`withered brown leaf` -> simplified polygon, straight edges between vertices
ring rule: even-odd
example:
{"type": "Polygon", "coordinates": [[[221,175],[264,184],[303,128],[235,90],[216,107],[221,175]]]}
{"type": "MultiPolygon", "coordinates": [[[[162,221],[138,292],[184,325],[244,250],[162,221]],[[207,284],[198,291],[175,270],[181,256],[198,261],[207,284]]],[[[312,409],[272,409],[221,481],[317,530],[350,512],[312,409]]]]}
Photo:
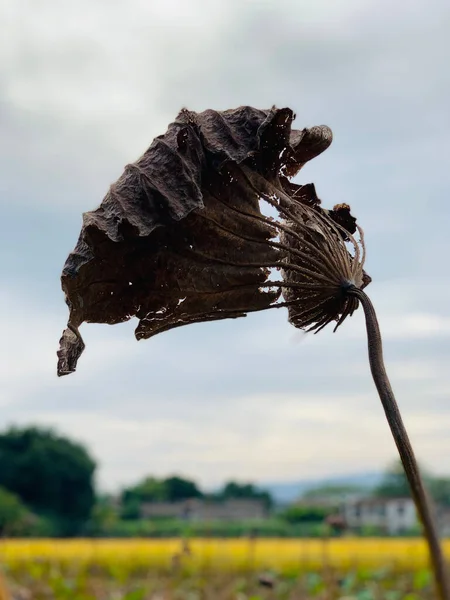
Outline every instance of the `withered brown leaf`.
{"type": "Polygon", "coordinates": [[[325,150],[331,144],[332,134],[327,126],[319,126],[299,131],[290,129],[295,114],[290,108],[263,110],[245,106],[220,112],[210,110],[198,113],[183,109],[164,135],[158,136],[139,160],[126,166],[123,174],[110,188],[98,209],[83,215],[83,225],[76,247],[66,260],[61,279],[70,314],[67,329],[63,332],[58,353],[58,376],[73,372],[84,346],[78,327],[84,322],[115,324],[137,316],[136,338],[144,339],[172,328],[192,323],[244,316],[249,312],[298,303],[292,292],[285,303],[279,302],[282,285],[269,281],[271,270],[287,259],[287,250],[275,242],[279,233],[278,222],[263,214],[260,207],[261,194],[249,182],[248,174],[255,174],[296,203],[330,216],[342,227],[354,232],[354,218],[341,211],[323,211],[313,185],[298,186],[289,180],[307,162],[325,150]]]}

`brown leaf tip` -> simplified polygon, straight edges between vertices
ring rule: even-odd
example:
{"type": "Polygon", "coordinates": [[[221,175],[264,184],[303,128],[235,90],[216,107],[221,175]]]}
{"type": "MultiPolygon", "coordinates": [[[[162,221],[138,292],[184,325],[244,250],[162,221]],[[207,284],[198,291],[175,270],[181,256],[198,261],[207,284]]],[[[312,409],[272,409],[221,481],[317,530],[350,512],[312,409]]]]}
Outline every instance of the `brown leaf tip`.
{"type": "Polygon", "coordinates": [[[58,359],[57,370],[57,374],[59,377],[73,373],[76,369],[77,362],[80,356],[85,349],[85,345],[78,331],[73,327],[69,325],[63,332],[62,336],[59,343],[60,347],[57,353],[58,359]]]}

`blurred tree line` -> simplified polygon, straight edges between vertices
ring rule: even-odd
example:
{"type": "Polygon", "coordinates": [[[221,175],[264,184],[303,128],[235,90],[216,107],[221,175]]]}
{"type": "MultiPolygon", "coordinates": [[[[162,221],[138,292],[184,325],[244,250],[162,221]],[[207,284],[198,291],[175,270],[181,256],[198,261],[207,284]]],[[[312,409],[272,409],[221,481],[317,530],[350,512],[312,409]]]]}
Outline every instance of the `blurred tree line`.
{"type": "Polygon", "coordinates": [[[150,502],[175,502],[195,498],[201,498],[218,502],[230,499],[258,499],[263,501],[267,508],[272,508],[273,500],[269,493],[258,489],[251,483],[239,483],[231,481],[225,484],[222,489],[214,493],[205,493],[200,490],[195,482],[176,476],[160,479],[148,477],[136,485],[123,491],[121,497],[121,517],[128,520],[138,519],[140,515],[140,508],[143,503],[150,502]]]}
{"type": "MultiPolygon", "coordinates": [[[[400,461],[395,461],[388,469],[385,473],[380,483],[374,490],[375,495],[382,497],[410,497],[409,487],[402,465],[400,461]]],[[[431,495],[436,503],[450,508],[450,478],[440,477],[433,476],[428,470],[421,466],[421,470],[424,481],[431,495]]]]}
{"type": "Polygon", "coordinates": [[[219,500],[231,498],[260,498],[269,506],[273,503],[269,493],[258,490],[253,484],[228,483],[216,494],[206,494],[200,490],[195,482],[178,476],[163,478],[147,477],[135,485],[122,491],[118,506],[109,495],[96,494],[94,483],[96,464],[94,459],[83,445],[58,434],[49,429],[35,427],[21,428],[13,427],[0,434],[0,536],[72,536],[110,530],[121,520],[131,521],[139,519],[141,503],[155,501],[172,502],[193,498],[207,498],[219,500]]]}
{"type": "MultiPolygon", "coordinates": [[[[321,535],[321,528],[326,519],[336,508],[343,495],[359,491],[353,486],[323,485],[307,491],[299,502],[273,512],[272,518],[256,523],[183,523],[173,519],[141,519],[141,505],[147,502],[173,502],[194,498],[202,498],[218,502],[236,498],[260,499],[269,509],[274,507],[273,499],[268,492],[259,489],[252,483],[227,482],[217,491],[209,493],[202,491],[194,481],[177,476],[163,478],[147,477],[133,486],[125,488],[118,497],[96,493],[94,482],[96,462],[83,445],[45,428],[30,427],[21,429],[11,428],[0,434],[0,536],[38,536],[42,537],[88,535],[122,536],[143,535],[155,536],[182,535],[189,527],[194,535],[241,535],[257,531],[261,535],[321,535]],[[330,499],[322,506],[317,499],[330,499]]],[[[409,489],[401,464],[397,462],[391,465],[376,488],[364,493],[385,497],[409,497],[409,489]]],[[[450,478],[435,477],[423,469],[428,487],[436,502],[450,508],[450,478]]]]}

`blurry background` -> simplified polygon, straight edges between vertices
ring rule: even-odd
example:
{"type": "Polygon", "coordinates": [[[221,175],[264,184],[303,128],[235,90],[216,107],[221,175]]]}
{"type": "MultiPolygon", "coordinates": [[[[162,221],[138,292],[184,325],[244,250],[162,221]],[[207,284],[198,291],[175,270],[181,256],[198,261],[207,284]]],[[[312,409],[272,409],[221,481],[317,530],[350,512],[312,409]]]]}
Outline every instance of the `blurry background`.
{"type": "Polygon", "coordinates": [[[82,212],[94,209],[127,163],[138,158],[184,106],[194,110],[233,108],[245,104],[262,108],[290,106],[297,113],[296,128],[327,123],[335,134],[331,148],[300,171],[297,182],[314,182],[325,207],[348,201],[366,234],[368,270],[374,281],[368,289],[380,316],[388,370],[420,460],[436,474],[449,474],[450,436],[450,289],[448,285],[450,152],[449,4],[443,0],[417,0],[406,5],[385,0],[300,1],[168,0],[163,2],[87,0],[67,1],[6,0],[0,7],[0,198],[2,205],[0,303],[0,427],[35,424],[48,426],[85,444],[98,462],[98,488],[113,491],[151,473],[160,478],[177,472],[194,478],[205,489],[212,489],[231,478],[263,484],[380,473],[396,452],[369,373],[362,310],[334,335],[330,329],[317,336],[305,336],[288,325],[286,311],[272,311],[238,320],[177,329],[139,344],[133,338],[134,321],[116,327],[84,325],[82,331],[87,347],[74,376],[56,378],[56,348],[68,315],[58,280],[64,261],[78,239],[82,212]]]}

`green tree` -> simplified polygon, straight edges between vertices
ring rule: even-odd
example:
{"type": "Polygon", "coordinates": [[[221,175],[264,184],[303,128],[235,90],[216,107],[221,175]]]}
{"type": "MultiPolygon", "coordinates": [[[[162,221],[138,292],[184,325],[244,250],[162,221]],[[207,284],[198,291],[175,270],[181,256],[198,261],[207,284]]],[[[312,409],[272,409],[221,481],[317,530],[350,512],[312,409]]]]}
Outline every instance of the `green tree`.
{"type": "Polygon", "coordinates": [[[0,486],[0,535],[9,535],[22,534],[25,530],[32,517],[29,511],[17,495],[0,486]]]}
{"type": "Polygon", "coordinates": [[[107,495],[103,495],[98,497],[94,506],[91,512],[90,518],[86,526],[86,531],[88,535],[98,536],[106,534],[116,526],[119,520],[119,516],[117,507],[113,497],[107,495]]]}
{"type": "Polygon", "coordinates": [[[12,428],[0,435],[0,485],[17,495],[33,512],[51,518],[62,535],[72,535],[78,532],[89,516],[95,501],[93,478],[96,464],[83,446],[55,433],[50,430],[31,427],[23,429],[12,428]]]}
{"type": "Polygon", "coordinates": [[[174,502],[192,498],[202,497],[203,495],[195,482],[177,476],[173,476],[168,478],[160,480],[153,477],[147,477],[135,486],[125,489],[122,494],[122,500],[121,517],[129,520],[138,519],[140,516],[142,504],[148,502],[174,502]]]}
{"type": "Polygon", "coordinates": [[[171,502],[193,498],[198,498],[203,496],[203,493],[198,488],[196,483],[190,480],[178,477],[179,476],[173,476],[164,480],[163,484],[166,492],[166,499],[171,502]]]}
{"type": "Polygon", "coordinates": [[[134,520],[140,517],[141,504],[145,502],[166,501],[166,491],[162,481],[152,477],[147,477],[136,485],[126,489],[122,492],[121,499],[121,504],[120,517],[126,520],[134,520]]]}
{"type": "Polygon", "coordinates": [[[279,516],[284,520],[291,524],[300,523],[314,523],[323,522],[326,517],[333,512],[331,508],[323,507],[305,506],[293,505],[286,508],[279,516]]]}
{"type": "Polygon", "coordinates": [[[226,483],[222,489],[218,493],[216,497],[223,500],[230,499],[256,499],[263,500],[266,506],[269,508],[273,505],[273,500],[269,492],[257,489],[252,483],[238,483],[234,481],[231,481],[226,483]]]}
{"type": "MultiPolygon", "coordinates": [[[[374,492],[375,495],[381,497],[410,497],[410,489],[401,461],[399,460],[392,463],[385,472],[379,485],[375,487],[374,492]]],[[[425,480],[430,479],[422,468],[422,473],[425,480]]]]}
{"type": "Polygon", "coordinates": [[[432,478],[429,483],[429,490],[435,501],[437,503],[443,506],[450,507],[450,478],[445,478],[439,477],[437,478],[432,478]]]}
{"type": "Polygon", "coordinates": [[[122,494],[122,501],[125,503],[133,501],[144,502],[149,502],[164,501],[168,499],[164,482],[153,477],[147,477],[136,485],[124,490],[122,494]]]}
{"type": "MultiPolygon", "coordinates": [[[[376,487],[374,491],[376,495],[384,497],[397,497],[410,495],[409,488],[403,469],[401,462],[397,461],[391,465],[385,474],[379,486],[376,487]]],[[[450,506],[450,478],[435,477],[427,470],[421,467],[424,481],[432,497],[436,503],[445,506],[450,506]]]]}

